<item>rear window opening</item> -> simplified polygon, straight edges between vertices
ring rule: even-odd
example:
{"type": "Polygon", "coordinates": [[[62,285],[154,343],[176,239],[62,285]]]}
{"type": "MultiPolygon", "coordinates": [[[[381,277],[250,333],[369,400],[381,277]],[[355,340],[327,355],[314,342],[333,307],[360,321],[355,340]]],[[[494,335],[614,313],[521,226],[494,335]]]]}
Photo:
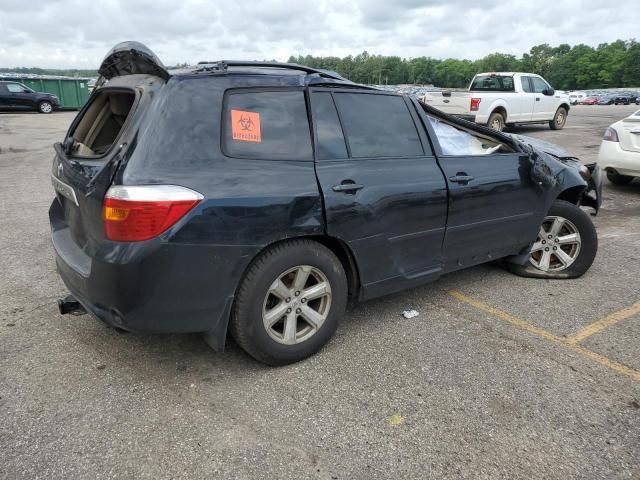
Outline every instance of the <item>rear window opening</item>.
{"type": "Polygon", "coordinates": [[[514,91],[514,82],[512,76],[486,75],[477,75],[473,80],[470,89],[472,91],[489,91],[512,92],[514,91]]]}
{"type": "Polygon", "coordinates": [[[71,135],[73,142],[70,153],[74,156],[87,157],[101,157],[107,153],[120,135],[123,127],[132,109],[135,98],[134,92],[102,90],[94,97],[77,124],[71,135]]]}

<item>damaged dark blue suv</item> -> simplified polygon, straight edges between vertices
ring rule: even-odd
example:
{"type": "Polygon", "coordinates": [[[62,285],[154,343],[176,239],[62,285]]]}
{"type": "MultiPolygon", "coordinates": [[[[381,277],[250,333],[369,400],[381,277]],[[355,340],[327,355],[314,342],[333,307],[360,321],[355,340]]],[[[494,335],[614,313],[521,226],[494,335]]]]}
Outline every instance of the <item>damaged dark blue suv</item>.
{"type": "Polygon", "coordinates": [[[357,85],[333,73],[295,65],[225,61],[204,63],[178,72],[168,72],[154,54],[141,44],[129,42],[116,46],[100,65],[101,83],[56,149],[51,176],[56,195],[49,212],[58,271],[72,295],[60,303],[61,312],[87,310],[112,327],[139,332],[202,332],[213,349],[223,350],[228,329],[240,346],[258,360],[274,365],[295,362],[317,351],[331,337],[347,305],[433,281],[445,273],[501,258],[515,274],[547,278],[573,278],[588,270],[597,252],[597,236],[589,215],[580,207],[600,207],[601,176],[597,165],[585,166],[557,147],[531,139],[503,134],[441,113],[409,97],[357,85]]]}

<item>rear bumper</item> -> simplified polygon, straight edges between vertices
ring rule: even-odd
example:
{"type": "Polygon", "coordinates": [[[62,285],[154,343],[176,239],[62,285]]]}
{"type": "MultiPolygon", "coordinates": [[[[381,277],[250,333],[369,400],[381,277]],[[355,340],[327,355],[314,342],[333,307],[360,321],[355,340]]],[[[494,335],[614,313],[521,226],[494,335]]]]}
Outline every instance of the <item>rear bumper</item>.
{"type": "Polygon", "coordinates": [[[56,221],[60,203],[55,199],[50,210],[52,221],[52,240],[55,251],[57,270],[67,288],[83,307],[108,325],[133,332],[156,333],[175,333],[206,332],[222,349],[224,342],[229,315],[237,284],[250,257],[245,247],[235,247],[181,244],[163,241],[159,239],[131,244],[111,242],[89,255],[74,241],[68,227],[56,221]]]}
{"type": "Polygon", "coordinates": [[[636,176],[640,176],[640,153],[624,150],[620,146],[620,142],[613,142],[604,140],[601,144],[598,156],[598,164],[606,171],[611,171],[623,175],[636,176]]]}

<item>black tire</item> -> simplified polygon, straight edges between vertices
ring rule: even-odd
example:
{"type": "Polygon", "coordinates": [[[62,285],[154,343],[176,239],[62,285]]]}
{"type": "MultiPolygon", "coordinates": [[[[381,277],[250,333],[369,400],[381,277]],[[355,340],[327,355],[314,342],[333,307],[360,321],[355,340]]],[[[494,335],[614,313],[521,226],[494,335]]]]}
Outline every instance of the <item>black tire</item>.
{"type": "Polygon", "coordinates": [[[53,112],[53,106],[50,102],[46,101],[41,101],[38,105],[38,111],[39,113],[48,114],[53,112]]]}
{"type": "Polygon", "coordinates": [[[276,245],[261,253],[252,263],[242,281],[236,297],[230,321],[229,331],[240,347],[257,360],[273,366],[290,364],[301,360],[315,353],[325,345],[334,333],[346,307],[348,292],[346,276],[342,263],[331,250],[312,240],[291,240],[276,245]],[[272,284],[290,269],[306,264],[321,272],[329,283],[331,290],[330,306],[325,320],[313,335],[299,343],[287,345],[274,340],[263,323],[263,307],[268,299],[267,295],[272,284]]]}
{"type": "Polygon", "coordinates": [[[616,185],[622,186],[627,185],[632,181],[633,181],[634,177],[633,176],[621,175],[616,173],[608,172],[606,173],[607,177],[610,182],[616,185]]]}
{"type": "Polygon", "coordinates": [[[487,123],[488,127],[500,132],[504,130],[505,124],[505,119],[501,113],[497,112],[493,112],[490,116],[487,123]]]}
{"type": "Polygon", "coordinates": [[[556,112],[553,119],[549,123],[550,128],[553,130],[559,130],[563,129],[566,123],[568,112],[564,107],[559,107],[556,112]]]}
{"type": "MultiPolygon", "coordinates": [[[[508,264],[509,270],[518,275],[526,277],[553,279],[559,279],[578,278],[588,271],[594,260],[598,249],[598,241],[596,229],[589,215],[576,205],[562,200],[556,200],[552,205],[545,220],[550,217],[561,217],[569,221],[577,230],[579,234],[581,242],[577,255],[569,266],[564,269],[556,271],[545,271],[535,266],[531,259],[534,255],[533,253],[526,265],[508,264]]],[[[551,242],[550,245],[560,245],[551,242]]]]}

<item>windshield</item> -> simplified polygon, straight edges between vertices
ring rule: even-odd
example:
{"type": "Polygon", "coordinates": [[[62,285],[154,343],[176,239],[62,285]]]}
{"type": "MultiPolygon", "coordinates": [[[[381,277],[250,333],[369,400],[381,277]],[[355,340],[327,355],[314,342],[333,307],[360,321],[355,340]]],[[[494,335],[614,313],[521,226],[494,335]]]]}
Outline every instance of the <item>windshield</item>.
{"type": "Polygon", "coordinates": [[[473,79],[470,90],[475,91],[494,91],[509,92],[514,91],[514,83],[513,76],[503,76],[492,74],[490,75],[478,75],[473,79]]]}

